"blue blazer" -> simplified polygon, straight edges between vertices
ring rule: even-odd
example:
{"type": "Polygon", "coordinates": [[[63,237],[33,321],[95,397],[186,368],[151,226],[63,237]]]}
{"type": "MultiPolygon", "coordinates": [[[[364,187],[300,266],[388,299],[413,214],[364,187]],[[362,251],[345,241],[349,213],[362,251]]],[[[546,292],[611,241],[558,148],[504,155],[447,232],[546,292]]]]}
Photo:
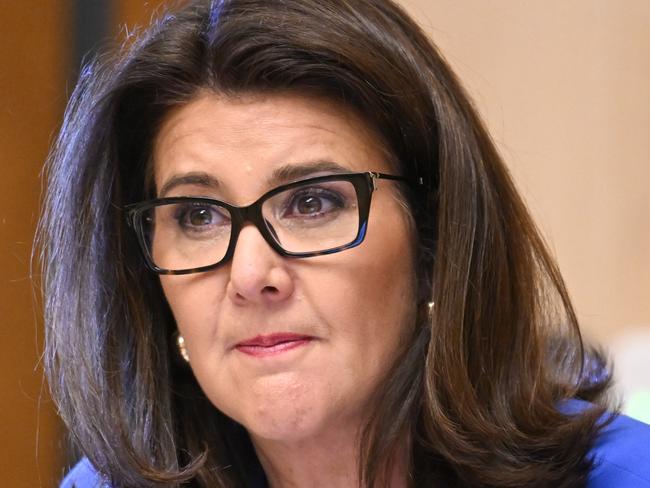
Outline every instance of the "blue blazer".
{"type": "Polygon", "coordinates": [[[650,426],[626,416],[620,415],[601,433],[592,451],[595,462],[595,466],[589,478],[588,488],[650,488],[650,426]]]}
{"type": "MultiPolygon", "coordinates": [[[[601,432],[592,451],[595,466],[590,475],[587,488],[650,488],[650,426],[621,414],[601,432]]],[[[61,483],[60,488],[110,488],[109,484],[104,482],[87,459],[83,459],[74,467],[61,483]]],[[[263,488],[265,484],[260,484],[258,488],[263,488]]]]}

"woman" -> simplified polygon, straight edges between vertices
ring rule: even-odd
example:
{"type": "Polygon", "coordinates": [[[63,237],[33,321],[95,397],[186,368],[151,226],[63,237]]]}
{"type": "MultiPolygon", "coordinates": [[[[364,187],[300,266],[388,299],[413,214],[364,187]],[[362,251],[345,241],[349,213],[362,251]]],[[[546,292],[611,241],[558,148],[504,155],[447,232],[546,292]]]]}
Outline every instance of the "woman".
{"type": "Polygon", "coordinates": [[[650,435],[632,420],[605,415],[603,395],[611,381],[598,354],[584,352],[574,315],[564,284],[483,126],[450,69],[416,25],[398,7],[384,0],[228,0],[196,2],[161,19],[116,57],[100,59],[83,71],[50,162],[41,236],[45,282],[47,337],[46,365],[52,393],[75,442],[85,456],[63,485],[244,487],[249,486],[608,486],[609,479],[650,484],[648,477],[609,457],[643,445],[650,435]]]}

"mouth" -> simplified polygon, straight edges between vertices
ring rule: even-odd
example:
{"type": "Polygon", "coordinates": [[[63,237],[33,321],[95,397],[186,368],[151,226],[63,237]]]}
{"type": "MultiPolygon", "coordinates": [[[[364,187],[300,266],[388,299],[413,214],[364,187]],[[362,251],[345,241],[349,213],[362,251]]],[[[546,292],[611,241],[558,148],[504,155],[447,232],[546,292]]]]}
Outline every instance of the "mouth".
{"type": "Polygon", "coordinates": [[[235,349],[245,354],[256,357],[263,357],[281,354],[282,353],[308,344],[316,338],[305,335],[289,333],[277,333],[268,335],[260,335],[240,342],[235,345],[235,349]]]}

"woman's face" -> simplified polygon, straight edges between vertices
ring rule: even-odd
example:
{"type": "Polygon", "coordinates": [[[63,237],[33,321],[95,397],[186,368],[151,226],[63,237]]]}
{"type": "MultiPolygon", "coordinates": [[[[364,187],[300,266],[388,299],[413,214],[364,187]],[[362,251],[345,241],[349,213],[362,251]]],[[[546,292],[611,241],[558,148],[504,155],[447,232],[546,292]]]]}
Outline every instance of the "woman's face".
{"type": "MultiPolygon", "coordinates": [[[[189,353],[191,368],[209,400],[224,413],[244,425],[255,439],[297,441],[324,435],[333,429],[358,427],[366,418],[372,393],[379,387],[411,327],[415,311],[412,231],[394,182],[379,180],[373,195],[366,238],[360,246],[335,254],[299,259],[278,256],[251,223],[242,228],[232,260],[212,271],[182,276],[161,276],[161,284],[189,353]]],[[[204,93],[167,116],[154,142],[154,174],[159,196],[208,196],[237,205],[248,205],[268,190],[285,182],[277,176],[299,168],[304,177],[322,175],[322,161],[332,162],[352,172],[392,172],[379,139],[354,114],[326,100],[295,95],[247,96],[232,98],[204,93]],[[164,186],[171,188],[163,195],[159,193],[164,186]],[[200,173],[202,178],[182,178],[200,173]]]]}

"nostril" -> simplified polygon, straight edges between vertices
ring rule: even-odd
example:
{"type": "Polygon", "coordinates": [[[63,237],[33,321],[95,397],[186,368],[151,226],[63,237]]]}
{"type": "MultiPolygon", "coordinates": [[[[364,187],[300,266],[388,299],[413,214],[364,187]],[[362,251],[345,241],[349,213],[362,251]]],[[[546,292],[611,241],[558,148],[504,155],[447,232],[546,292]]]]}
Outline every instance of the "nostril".
{"type": "Polygon", "coordinates": [[[279,293],[279,290],[274,286],[265,286],[262,291],[262,293],[270,294],[274,295],[279,293]]]}

